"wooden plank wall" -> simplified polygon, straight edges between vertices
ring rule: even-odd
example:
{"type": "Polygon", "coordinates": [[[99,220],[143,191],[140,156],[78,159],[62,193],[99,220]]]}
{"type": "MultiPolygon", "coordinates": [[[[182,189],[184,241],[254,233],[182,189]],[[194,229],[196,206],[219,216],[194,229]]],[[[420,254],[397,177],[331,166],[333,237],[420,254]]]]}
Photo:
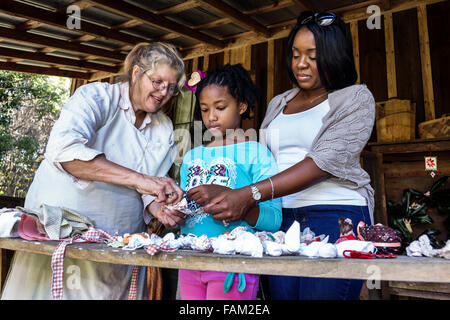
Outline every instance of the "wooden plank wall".
{"type": "MultiPolygon", "coordinates": [[[[416,124],[434,117],[438,118],[446,113],[450,113],[450,65],[446,60],[450,53],[450,45],[449,40],[450,26],[448,17],[450,13],[450,1],[445,1],[402,11],[381,15],[381,29],[367,29],[366,20],[353,21],[349,23],[353,38],[355,59],[359,73],[359,82],[366,84],[374,95],[376,101],[383,101],[394,97],[413,100],[416,104],[416,124]]],[[[252,74],[258,71],[258,83],[264,90],[264,99],[266,103],[274,96],[292,87],[288,77],[284,59],[286,52],[287,38],[266,41],[261,44],[226,50],[222,52],[208,55],[205,59],[209,69],[218,64],[240,62],[246,66],[250,65],[252,74]],[[260,69],[267,70],[267,74],[262,78],[260,69]],[[266,53],[262,55],[262,44],[266,49],[266,53]],[[258,63],[254,63],[253,59],[258,59],[258,63]],[[267,57],[267,64],[263,63],[267,57]]],[[[264,113],[266,106],[260,106],[259,114],[264,113]]],[[[376,133],[371,138],[372,143],[376,141],[376,133]]],[[[186,60],[188,65],[194,59],[186,60]]],[[[418,139],[418,129],[416,135],[418,139]]],[[[259,119],[256,124],[260,123],[259,119]]]]}

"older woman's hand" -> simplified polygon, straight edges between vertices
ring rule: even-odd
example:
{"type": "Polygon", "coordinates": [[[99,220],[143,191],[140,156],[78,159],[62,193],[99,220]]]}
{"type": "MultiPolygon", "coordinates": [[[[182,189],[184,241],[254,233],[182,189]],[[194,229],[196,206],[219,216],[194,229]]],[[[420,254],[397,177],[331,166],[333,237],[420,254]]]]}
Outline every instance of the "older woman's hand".
{"type": "Polygon", "coordinates": [[[220,221],[230,222],[244,219],[247,212],[251,206],[251,192],[249,188],[231,189],[226,187],[215,185],[204,185],[190,189],[187,195],[190,197],[200,205],[204,206],[205,212],[212,214],[213,218],[220,221]]]}
{"type": "Polygon", "coordinates": [[[156,197],[155,202],[163,202],[166,204],[174,204],[181,201],[184,192],[176,183],[173,179],[169,178],[161,177],[155,177],[141,174],[138,180],[136,189],[143,194],[148,194],[152,195],[156,197]]]}
{"type": "Polygon", "coordinates": [[[186,219],[186,215],[178,210],[174,210],[167,208],[164,204],[153,201],[150,205],[148,211],[156,218],[167,228],[173,228],[184,225],[186,219]]]}

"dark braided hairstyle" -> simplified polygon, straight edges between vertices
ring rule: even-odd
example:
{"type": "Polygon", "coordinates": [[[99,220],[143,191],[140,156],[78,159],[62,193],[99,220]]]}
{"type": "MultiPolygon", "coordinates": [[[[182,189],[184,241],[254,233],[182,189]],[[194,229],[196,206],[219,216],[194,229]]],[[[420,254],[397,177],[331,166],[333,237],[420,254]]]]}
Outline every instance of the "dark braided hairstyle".
{"type": "Polygon", "coordinates": [[[241,115],[242,119],[250,118],[250,113],[254,108],[257,103],[259,94],[259,89],[253,82],[248,72],[243,68],[241,64],[230,65],[229,63],[223,66],[219,65],[214,69],[207,72],[206,77],[199,82],[195,93],[196,99],[196,106],[195,108],[196,118],[201,119],[201,115],[199,101],[200,93],[206,86],[214,84],[223,87],[227,87],[230,94],[236,99],[237,103],[247,103],[249,108],[241,115]]]}

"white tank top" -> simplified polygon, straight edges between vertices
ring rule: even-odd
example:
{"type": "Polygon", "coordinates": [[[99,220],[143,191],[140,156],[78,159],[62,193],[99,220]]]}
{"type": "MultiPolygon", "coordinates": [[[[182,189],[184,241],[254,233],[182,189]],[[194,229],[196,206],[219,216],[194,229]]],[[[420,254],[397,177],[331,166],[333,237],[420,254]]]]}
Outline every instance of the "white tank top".
{"type": "MultiPolygon", "coordinates": [[[[327,99],[316,106],[303,112],[292,114],[285,114],[281,112],[269,125],[266,132],[266,140],[268,146],[276,160],[280,172],[291,167],[304,159],[306,154],[310,151],[313,142],[322,125],[322,118],[329,112],[330,107],[327,99]]],[[[352,205],[365,206],[367,201],[356,191],[347,188],[329,180],[325,180],[299,192],[282,197],[283,208],[294,208],[320,204],[335,205],[352,205]]]]}

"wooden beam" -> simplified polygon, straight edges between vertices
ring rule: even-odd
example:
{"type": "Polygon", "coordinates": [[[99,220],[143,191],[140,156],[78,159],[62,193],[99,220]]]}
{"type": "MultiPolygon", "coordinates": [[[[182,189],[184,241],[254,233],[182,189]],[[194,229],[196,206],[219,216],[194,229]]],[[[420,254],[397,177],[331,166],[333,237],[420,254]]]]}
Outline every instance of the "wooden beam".
{"type": "Polygon", "coordinates": [[[74,5],[78,6],[81,9],[79,10],[83,10],[91,7],[94,5],[88,0],[76,0],[78,1],[73,1],[73,2],[64,7],[62,7],[60,11],[66,13],[67,7],[74,5]]]}
{"type": "MultiPolygon", "coordinates": [[[[290,0],[282,0],[282,1],[254,9],[250,10],[243,11],[242,13],[246,15],[257,14],[265,13],[281,9],[282,8],[287,7],[292,5],[292,1],[290,0]]],[[[203,24],[190,27],[195,30],[200,29],[206,29],[216,27],[222,25],[224,25],[231,22],[231,19],[227,17],[219,19],[203,24]]],[[[266,26],[267,29],[270,29],[270,26],[266,26]]]]}
{"type": "Polygon", "coordinates": [[[354,21],[350,22],[350,29],[352,37],[353,50],[355,67],[357,72],[358,77],[357,79],[357,83],[360,83],[360,65],[359,44],[359,38],[358,23],[357,21],[354,21]]]}
{"type": "Polygon", "coordinates": [[[50,67],[50,68],[28,65],[20,64],[9,62],[0,62],[0,69],[19,72],[30,73],[42,74],[63,77],[75,78],[84,79],[90,79],[90,73],[86,73],[59,69],[50,67]]]}
{"type": "Polygon", "coordinates": [[[423,90],[424,99],[425,119],[426,121],[435,119],[435,107],[433,86],[433,82],[431,66],[431,61],[429,43],[429,39],[427,19],[427,13],[425,5],[421,5],[417,8],[418,20],[418,28],[420,49],[423,90]]]}
{"type": "Polygon", "coordinates": [[[68,15],[64,12],[54,12],[10,0],[2,0],[0,3],[0,12],[32,20],[51,25],[65,29],[95,36],[95,37],[105,39],[111,39],[122,43],[134,45],[144,40],[144,39],[123,33],[85,21],[80,21],[80,29],[70,29],[67,27],[68,15]]]}
{"type": "Polygon", "coordinates": [[[393,23],[392,14],[393,13],[389,12],[384,14],[384,24],[385,42],[386,60],[387,76],[387,80],[388,98],[393,98],[397,97],[397,85],[396,72],[395,57],[394,38],[393,23]]]}
{"type": "Polygon", "coordinates": [[[90,70],[95,70],[109,72],[114,73],[119,71],[119,67],[115,66],[111,66],[89,62],[86,61],[60,57],[47,55],[43,53],[35,52],[30,52],[0,47],[0,56],[7,57],[23,59],[28,60],[48,63],[53,64],[60,66],[67,66],[80,68],[90,70]]]}
{"type": "Polygon", "coordinates": [[[274,96],[274,90],[275,68],[275,41],[272,39],[268,41],[267,50],[267,104],[269,103],[274,96]]]}
{"type": "Polygon", "coordinates": [[[99,80],[107,77],[114,76],[120,73],[120,69],[119,71],[113,74],[106,72],[102,71],[91,73],[89,79],[86,79],[90,82],[99,80]]]}
{"type": "Polygon", "coordinates": [[[228,18],[223,18],[215,20],[207,23],[194,26],[193,26],[190,28],[196,30],[199,29],[207,29],[223,25],[227,24],[232,21],[228,18]]]}
{"type": "Polygon", "coordinates": [[[121,1],[97,0],[91,0],[93,3],[102,8],[113,12],[117,14],[131,18],[153,26],[170,32],[174,32],[191,39],[204,42],[221,49],[224,45],[221,41],[199,32],[191,29],[160,16],[136,6],[121,1]]]}
{"type": "Polygon", "coordinates": [[[187,10],[200,6],[200,2],[197,0],[188,0],[176,5],[174,5],[170,7],[156,11],[154,11],[155,14],[162,15],[167,15],[174,14],[187,10]]]}
{"type": "Polygon", "coordinates": [[[37,44],[42,46],[60,49],[66,51],[80,53],[82,53],[99,57],[110,58],[108,59],[116,60],[121,62],[125,60],[125,55],[111,51],[103,49],[93,47],[81,44],[71,43],[70,42],[49,37],[35,34],[24,31],[10,29],[8,28],[0,27],[0,36],[11,40],[20,42],[37,44]]]}
{"type": "MultiPolygon", "coordinates": [[[[389,9],[385,10],[380,6],[381,14],[388,13],[393,13],[401,11],[408,10],[413,8],[417,8],[418,6],[442,2],[447,0],[391,0],[390,3],[389,9]]],[[[341,12],[341,17],[345,22],[349,22],[355,20],[360,20],[369,18],[370,14],[367,13],[367,7],[365,4],[364,6],[354,10],[347,10],[346,7],[336,10],[341,12]],[[344,8],[346,10],[340,10],[344,8]]],[[[380,1],[382,0],[378,0],[375,4],[380,5],[380,1]]],[[[369,3],[369,1],[366,2],[369,3]]]]}
{"type": "Polygon", "coordinates": [[[242,11],[242,13],[246,15],[259,14],[275,11],[286,7],[292,6],[293,4],[292,0],[280,0],[282,1],[277,1],[271,4],[259,7],[254,9],[242,11]]]}
{"type": "Polygon", "coordinates": [[[369,0],[367,1],[360,2],[358,3],[352,4],[337,8],[335,8],[332,10],[331,11],[335,13],[339,13],[340,14],[347,11],[352,11],[358,9],[364,8],[365,11],[370,5],[379,5],[380,1],[381,0],[369,0]]]}
{"type": "Polygon", "coordinates": [[[302,11],[314,11],[314,9],[309,0],[292,0],[292,3],[296,4],[300,9],[302,11]]]}
{"type": "Polygon", "coordinates": [[[389,0],[380,0],[380,6],[383,11],[389,10],[391,7],[391,1],[389,0]]]}
{"type": "Polygon", "coordinates": [[[214,0],[199,0],[203,5],[219,13],[232,21],[238,25],[251,30],[266,37],[270,37],[271,33],[267,28],[257,22],[241,12],[222,1],[214,0]]]}

